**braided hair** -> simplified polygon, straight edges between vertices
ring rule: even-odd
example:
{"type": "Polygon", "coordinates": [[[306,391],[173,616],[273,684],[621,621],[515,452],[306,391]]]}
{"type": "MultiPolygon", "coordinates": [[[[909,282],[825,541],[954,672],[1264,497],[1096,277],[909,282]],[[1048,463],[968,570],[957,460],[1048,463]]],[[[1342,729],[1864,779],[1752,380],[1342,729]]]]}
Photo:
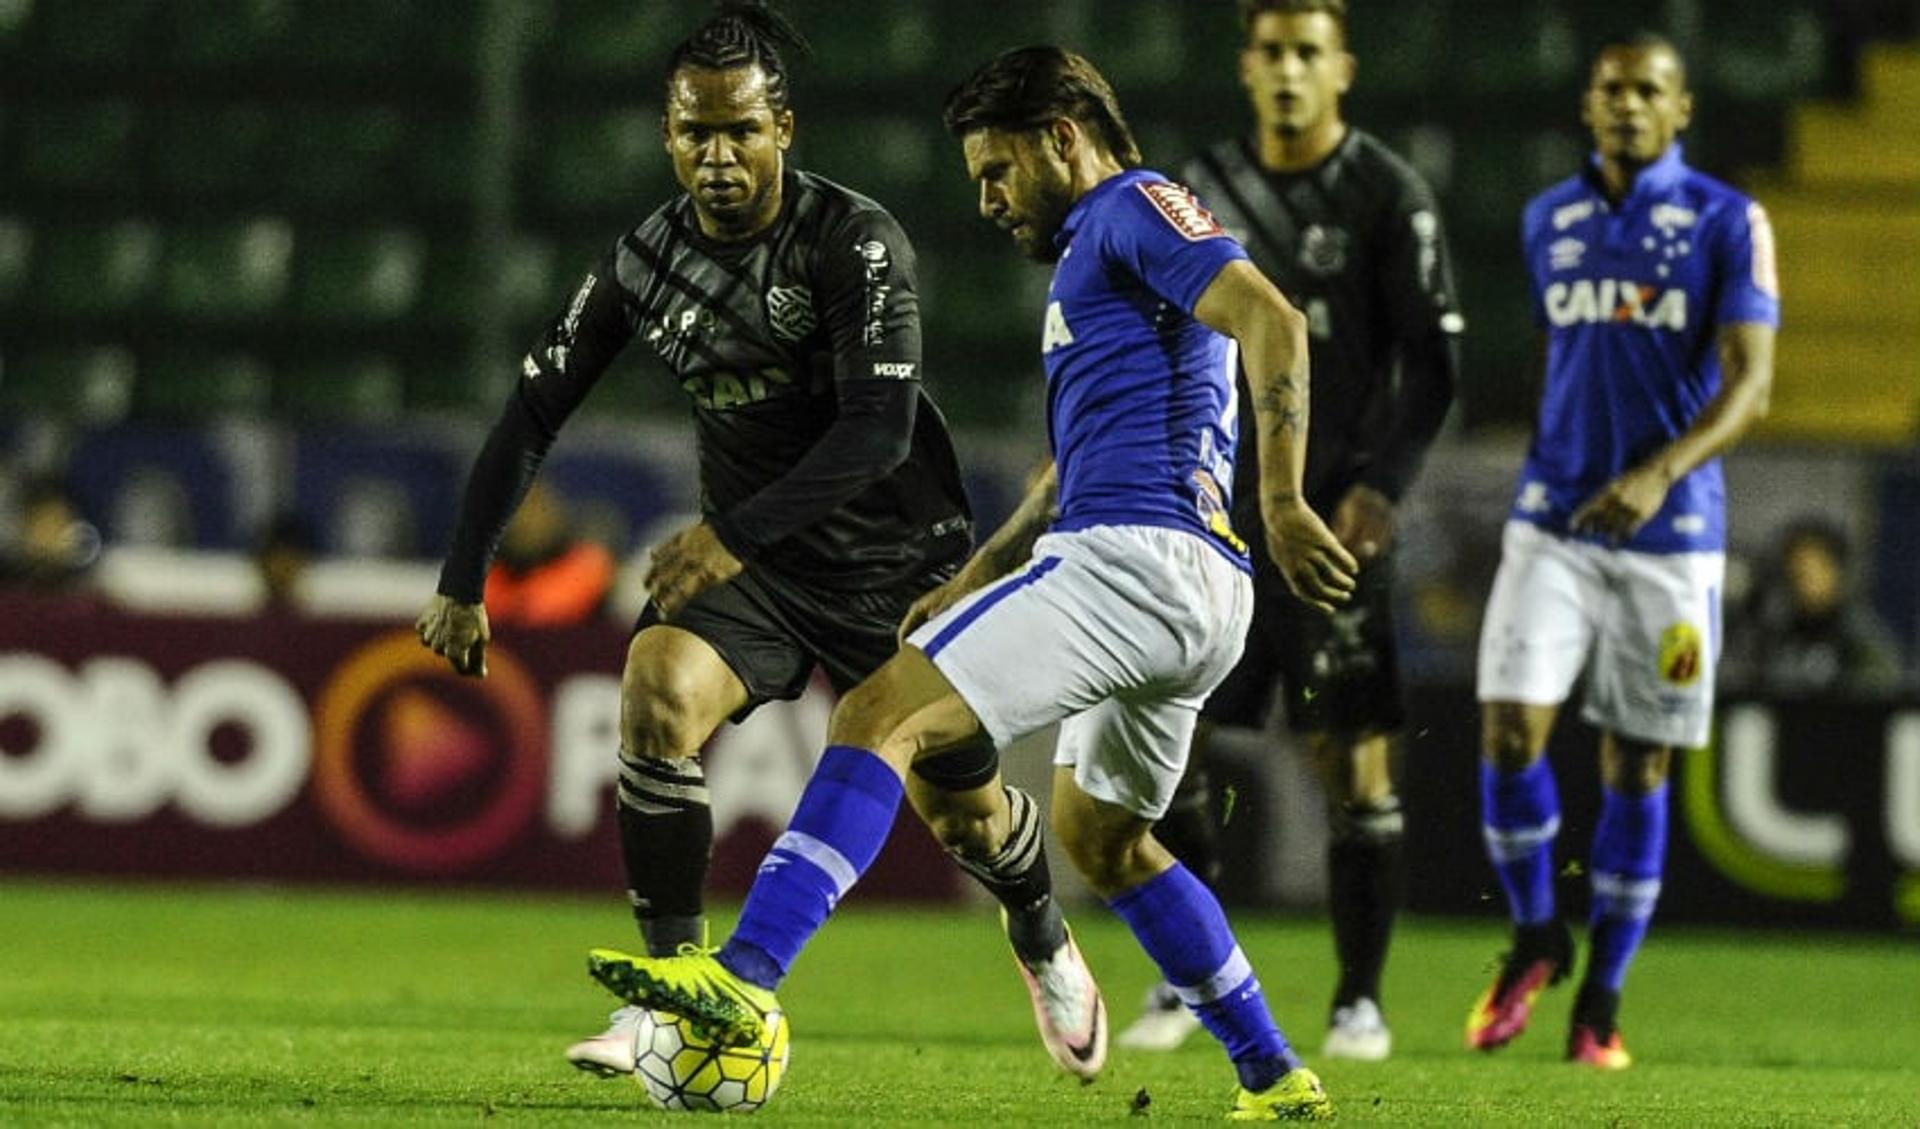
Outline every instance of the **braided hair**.
{"type": "Polygon", "coordinates": [[[722,0],[716,13],[691,33],[670,55],[667,68],[669,79],[683,66],[692,65],[712,69],[728,69],[758,65],[765,74],[768,105],[777,113],[789,108],[789,87],[783,50],[790,49],[805,57],[811,49],[792,23],[770,7],[766,0],[722,0]]]}

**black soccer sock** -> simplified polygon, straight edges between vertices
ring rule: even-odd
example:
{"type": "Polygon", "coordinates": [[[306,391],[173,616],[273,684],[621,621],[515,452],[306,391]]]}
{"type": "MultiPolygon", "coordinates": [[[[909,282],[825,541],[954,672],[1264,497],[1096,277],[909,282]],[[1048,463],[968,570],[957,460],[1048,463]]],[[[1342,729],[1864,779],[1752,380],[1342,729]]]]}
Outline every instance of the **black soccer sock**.
{"type": "Polygon", "coordinates": [[[1401,894],[1403,851],[1403,821],[1397,798],[1388,797],[1372,805],[1342,805],[1332,813],[1328,865],[1330,908],[1340,975],[1333,1006],[1346,1006],[1363,997],[1380,1001],[1380,983],[1401,894]]]}
{"type": "Polygon", "coordinates": [[[700,763],[692,757],[667,759],[635,755],[623,750],[617,796],[617,810],[624,862],[634,914],[650,956],[673,955],[682,943],[704,943],[705,929],[702,893],[710,862],[713,838],[712,813],[700,763]]]}
{"type": "Polygon", "coordinates": [[[1218,829],[1213,811],[1211,779],[1206,766],[1199,762],[1197,749],[1177,786],[1168,810],[1153,827],[1154,837],[1171,853],[1210,888],[1216,888],[1221,869],[1218,829]]]}
{"type": "Polygon", "coordinates": [[[1591,1027],[1602,1040],[1609,1038],[1615,1030],[1620,999],[1620,993],[1588,979],[1582,983],[1576,997],[1572,1013],[1572,1024],[1591,1027]]]}
{"type": "Polygon", "coordinates": [[[959,866],[978,880],[1007,910],[1007,935],[1016,954],[1028,966],[1050,958],[1066,941],[1065,921],[1053,896],[1038,804],[1022,789],[1003,785],[1011,809],[1010,832],[1000,851],[984,859],[970,859],[955,849],[949,851],[959,866]]]}

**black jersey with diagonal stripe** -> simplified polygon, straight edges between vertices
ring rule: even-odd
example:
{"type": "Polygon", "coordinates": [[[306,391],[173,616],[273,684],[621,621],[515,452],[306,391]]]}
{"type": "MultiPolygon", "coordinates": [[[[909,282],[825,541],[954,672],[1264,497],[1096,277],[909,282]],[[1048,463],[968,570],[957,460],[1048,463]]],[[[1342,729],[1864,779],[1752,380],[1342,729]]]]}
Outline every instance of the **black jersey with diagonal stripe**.
{"type": "Polygon", "coordinates": [[[775,223],[750,241],[717,242],[702,235],[690,198],[680,195],[615,242],[524,362],[519,396],[548,432],[582,401],[621,350],[636,341],[661,363],[644,369],[680,386],[689,397],[696,424],[702,510],[717,521],[750,513],[782,532],[757,555],[763,563],[801,581],[835,589],[859,589],[911,580],[963,557],[971,542],[971,521],[952,445],[939,412],[920,385],[921,344],[912,247],[896,221],[878,203],[820,177],[791,169],[784,175],[782,209],[775,223]],[[752,501],[798,465],[834,424],[846,389],[862,382],[905,382],[918,394],[909,454],[903,463],[836,508],[791,531],[752,501]]]}
{"type": "MultiPolygon", "coordinates": [[[[1433,428],[1394,426],[1395,399],[1444,414],[1451,390],[1432,398],[1398,386],[1397,358],[1407,343],[1456,334],[1463,328],[1442,227],[1432,192],[1416,171],[1371,135],[1351,127],[1339,146],[1318,166],[1294,174],[1263,169],[1251,139],[1234,139],[1217,144],[1189,162],[1181,172],[1187,183],[1264,272],[1310,320],[1311,394],[1306,483],[1309,501],[1323,514],[1376,463],[1407,458],[1408,453],[1381,449],[1409,432],[1429,440],[1433,428]]],[[[1237,527],[1257,529],[1257,460],[1244,430],[1234,506],[1237,527]]]]}

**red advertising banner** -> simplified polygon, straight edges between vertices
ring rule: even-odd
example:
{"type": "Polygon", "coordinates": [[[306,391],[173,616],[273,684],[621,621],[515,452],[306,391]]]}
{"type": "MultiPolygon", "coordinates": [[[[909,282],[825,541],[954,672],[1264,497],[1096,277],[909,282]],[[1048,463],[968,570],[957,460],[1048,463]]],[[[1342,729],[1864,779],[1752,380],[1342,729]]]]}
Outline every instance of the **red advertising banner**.
{"type": "MultiPolygon", "coordinates": [[[[298,618],[188,618],[133,615],[92,602],[0,596],[0,870],[24,872],[485,885],[619,890],[624,886],[613,804],[625,630],[609,625],[542,631],[497,630],[486,680],[461,679],[416,643],[409,625],[298,618]]],[[[716,822],[713,890],[738,895],[792,810],[821,747],[832,701],[820,686],[796,702],[771,704],[717,733],[703,754],[716,822]]],[[[870,897],[949,900],[961,892],[959,873],[904,807],[891,842],[861,886],[870,897]]]]}

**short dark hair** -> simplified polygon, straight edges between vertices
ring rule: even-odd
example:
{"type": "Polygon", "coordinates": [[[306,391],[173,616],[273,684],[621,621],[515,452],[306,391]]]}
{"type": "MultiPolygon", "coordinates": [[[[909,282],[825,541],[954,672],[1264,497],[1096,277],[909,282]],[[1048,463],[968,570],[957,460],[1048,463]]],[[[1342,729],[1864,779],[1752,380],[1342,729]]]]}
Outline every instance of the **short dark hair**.
{"type": "Polygon", "coordinates": [[[790,90],[783,49],[790,49],[805,57],[811,48],[790,21],[772,9],[765,0],[722,0],[718,11],[677,46],[669,57],[667,71],[669,82],[682,66],[690,65],[719,70],[759,65],[767,77],[767,100],[775,111],[789,109],[790,90]]]}
{"type": "Polygon", "coordinates": [[[1685,56],[1668,36],[1649,30],[1640,30],[1626,35],[1613,38],[1603,43],[1594,56],[1595,68],[1602,56],[1613,51],[1664,51],[1674,59],[1683,89],[1687,84],[1687,66],[1685,56]]]}
{"type": "Polygon", "coordinates": [[[1346,0],[1237,0],[1243,30],[1251,32],[1254,21],[1259,16],[1270,12],[1291,15],[1325,14],[1332,18],[1344,38],[1346,31],[1346,0]]]}
{"type": "Polygon", "coordinates": [[[1137,167],[1143,159],[1111,86],[1088,59],[1059,46],[1041,45],[1009,49],[983,65],[950,93],[942,116],[946,127],[957,138],[982,128],[1019,132],[1041,129],[1056,119],[1069,119],[1094,132],[1123,167],[1137,167]]]}

